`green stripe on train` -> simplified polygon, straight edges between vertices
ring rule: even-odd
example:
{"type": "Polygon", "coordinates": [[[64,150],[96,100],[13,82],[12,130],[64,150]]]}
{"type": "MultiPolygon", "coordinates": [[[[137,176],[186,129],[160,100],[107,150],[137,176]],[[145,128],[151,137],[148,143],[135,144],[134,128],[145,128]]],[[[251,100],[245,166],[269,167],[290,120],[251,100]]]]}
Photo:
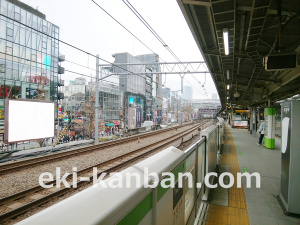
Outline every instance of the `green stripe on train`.
{"type": "MultiPolygon", "coordinates": [[[[129,225],[139,224],[152,208],[152,192],[146,196],[140,203],[123,218],[118,224],[119,225],[126,225],[131,224],[129,225]]],[[[182,162],[180,165],[175,168],[172,172],[175,177],[176,182],[178,178],[178,174],[181,172],[182,174],[185,170],[185,162],[182,162]]],[[[162,185],[158,185],[157,192],[157,201],[159,201],[163,196],[169,189],[170,188],[164,188],[160,186],[162,185]]],[[[165,183],[168,184],[168,182],[165,183]]]]}
{"type": "MultiPolygon", "coordinates": [[[[172,171],[172,173],[173,173],[175,177],[175,181],[177,181],[178,177],[178,173],[183,173],[185,170],[185,162],[183,162],[172,171]]],[[[169,189],[170,188],[163,188],[159,183],[157,190],[157,203],[169,189]]],[[[170,183],[168,182],[164,182],[168,185],[170,183]]]]}
{"type": "Polygon", "coordinates": [[[139,224],[142,220],[148,213],[152,208],[152,192],[151,192],[132,210],[117,224],[120,225],[132,225],[139,224]]]}

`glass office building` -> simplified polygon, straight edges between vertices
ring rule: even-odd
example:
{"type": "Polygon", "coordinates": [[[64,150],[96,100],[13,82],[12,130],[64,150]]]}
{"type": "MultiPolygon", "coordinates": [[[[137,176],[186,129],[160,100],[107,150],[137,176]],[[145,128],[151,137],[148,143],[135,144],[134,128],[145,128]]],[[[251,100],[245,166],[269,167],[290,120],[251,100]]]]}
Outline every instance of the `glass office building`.
{"type": "MultiPolygon", "coordinates": [[[[99,86],[99,101],[100,117],[106,122],[111,122],[115,120],[120,120],[120,110],[122,109],[123,105],[123,91],[120,90],[119,87],[105,82],[101,82],[99,86]]],[[[89,82],[87,87],[86,90],[86,99],[89,99],[90,93],[91,92],[95,92],[95,83],[91,82],[89,82]]]]}
{"type": "Polygon", "coordinates": [[[45,15],[29,6],[16,0],[0,0],[0,6],[1,10],[0,15],[0,105],[2,114],[0,120],[3,120],[4,102],[4,98],[20,98],[25,99],[36,98],[38,90],[42,90],[47,100],[51,100],[56,102],[57,98],[59,46],[59,27],[47,21],[45,15]]]}

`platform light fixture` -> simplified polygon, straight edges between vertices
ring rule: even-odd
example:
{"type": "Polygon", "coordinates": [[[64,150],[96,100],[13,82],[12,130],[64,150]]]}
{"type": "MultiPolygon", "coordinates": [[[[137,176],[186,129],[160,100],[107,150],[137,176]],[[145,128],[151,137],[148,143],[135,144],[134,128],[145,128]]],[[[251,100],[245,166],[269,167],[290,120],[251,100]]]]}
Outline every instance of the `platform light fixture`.
{"type": "Polygon", "coordinates": [[[229,55],[229,41],[228,30],[229,29],[225,28],[223,30],[223,37],[224,43],[225,55],[229,55]]]}
{"type": "Polygon", "coordinates": [[[228,83],[227,85],[227,90],[231,89],[230,88],[230,85],[228,83]]]}
{"type": "Polygon", "coordinates": [[[227,70],[227,78],[229,81],[230,76],[229,78],[229,70],[227,70]]]}
{"type": "Polygon", "coordinates": [[[229,99],[229,96],[226,98],[229,99]]]}

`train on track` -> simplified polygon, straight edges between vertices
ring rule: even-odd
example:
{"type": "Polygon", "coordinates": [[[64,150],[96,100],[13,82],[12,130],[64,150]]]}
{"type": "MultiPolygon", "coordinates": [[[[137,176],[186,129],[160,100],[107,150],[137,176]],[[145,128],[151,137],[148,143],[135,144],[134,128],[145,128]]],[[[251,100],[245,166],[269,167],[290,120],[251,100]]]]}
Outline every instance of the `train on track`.
{"type": "MultiPolygon", "coordinates": [[[[197,213],[202,206],[201,201],[207,199],[210,189],[203,184],[205,175],[215,171],[218,162],[217,157],[223,144],[224,126],[223,119],[218,118],[218,122],[201,131],[201,138],[184,152],[174,147],[170,147],[122,171],[117,175],[112,176],[99,183],[97,187],[90,187],[20,222],[19,225],[76,224],[141,224],[146,225],[155,224],[159,225],[172,224],[180,225],[185,224],[193,224],[197,219],[197,213]],[[182,188],[179,183],[180,174],[188,172],[192,175],[192,184],[187,177],[183,179],[182,188]],[[113,189],[110,185],[114,183],[116,177],[123,182],[131,185],[127,186],[115,186],[113,189]],[[173,173],[174,185],[165,189],[165,185],[170,183],[166,182],[166,177],[170,177],[173,173]],[[145,176],[145,172],[159,175],[157,181],[154,176],[145,176]],[[135,175],[128,178],[128,174],[136,174],[147,179],[138,179],[135,175]],[[169,175],[165,176],[166,171],[169,175]]],[[[212,185],[214,176],[207,180],[212,185]]]]}

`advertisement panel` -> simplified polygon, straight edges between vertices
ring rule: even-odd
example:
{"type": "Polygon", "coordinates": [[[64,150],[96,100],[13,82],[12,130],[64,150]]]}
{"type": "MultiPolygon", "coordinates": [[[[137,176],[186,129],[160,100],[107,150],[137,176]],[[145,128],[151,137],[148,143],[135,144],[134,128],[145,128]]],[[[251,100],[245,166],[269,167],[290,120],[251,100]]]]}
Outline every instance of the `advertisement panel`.
{"type": "Polygon", "coordinates": [[[234,127],[248,127],[248,121],[233,121],[234,127]]]}
{"type": "Polygon", "coordinates": [[[141,127],[141,122],[142,112],[141,108],[136,108],[136,126],[137,128],[141,127]]]}
{"type": "Polygon", "coordinates": [[[26,88],[26,97],[27,99],[31,99],[38,95],[38,90],[36,89],[26,88]]]}
{"type": "Polygon", "coordinates": [[[6,143],[18,142],[19,141],[32,140],[45,138],[49,138],[54,136],[54,127],[55,123],[54,121],[55,107],[53,102],[40,101],[36,100],[31,100],[17,99],[19,100],[5,99],[5,115],[4,119],[5,127],[4,138],[6,143]]]}
{"type": "Polygon", "coordinates": [[[129,107],[128,110],[128,129],[132,129],[136,128],[136,108],[133,107],[129,107]]]}
{"type": "Polygon", "coordinates": [[[18,98],[21,94],[21,87],[17,86],[13,86],[13,87],[5,85],[2,85],[0,88],[0,97],[5,98],[14,98],[12,99],[18,98]]]}

